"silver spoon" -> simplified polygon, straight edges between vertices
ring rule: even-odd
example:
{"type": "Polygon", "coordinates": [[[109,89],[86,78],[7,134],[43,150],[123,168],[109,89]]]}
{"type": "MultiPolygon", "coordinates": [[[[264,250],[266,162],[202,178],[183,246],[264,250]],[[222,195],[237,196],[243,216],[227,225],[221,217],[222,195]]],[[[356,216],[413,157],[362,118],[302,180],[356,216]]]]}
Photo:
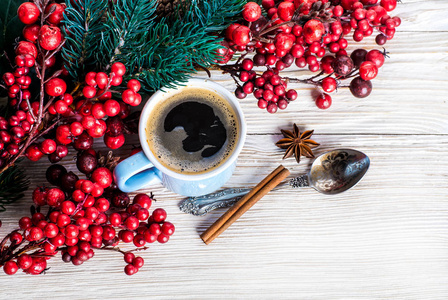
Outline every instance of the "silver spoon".
{"type": "MultiPolygon", "coordinates": [[[[311,187],[321,193],[331,195],[343,192],[355,186],[363,177],[369,168],[370,162],[369,157],[360,151],[349,149],[337,149],[325,153],[317,157],[313,163],[308,174],[299,176],[290,180],[288,184],[294,188],[303,187],[311,187]]],[[[190,197],[182,201],[180,205],[180,210],[184,212],[199,216],[204,215],[214,209],[231,206],[252,189],[244,188],[230,188],[218,192],[196,197],[190,197]]]]}

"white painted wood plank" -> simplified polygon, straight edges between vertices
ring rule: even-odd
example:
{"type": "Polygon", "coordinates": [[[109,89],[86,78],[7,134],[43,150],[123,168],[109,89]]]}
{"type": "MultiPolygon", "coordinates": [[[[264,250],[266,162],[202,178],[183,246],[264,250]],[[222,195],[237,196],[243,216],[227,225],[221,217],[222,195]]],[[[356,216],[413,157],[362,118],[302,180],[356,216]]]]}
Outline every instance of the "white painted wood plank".
{"type": "Polygon", "coordinates": [[[398,27],[397,31],[420,31],[424,32],[433,31],[448,31],[448,20],[446,17],[448,10],[448,2],[444,0],[433,1],[435,0],[427,1],[423,0],[411,1],[406,1],[397,4],[397,8],[390,14],[393,16],[398,16],[403,20],[402,24],[398,27]]]}
{"type": "MultiPolygon", "coordinates": [[[[315,129],[315,140],[322,144],[316,154],[335,148],[348,147],[362,150],[372,158],[371,167],[364,180],[351,191],[333,197],[323,196],[312,190],[281,189],[267,195],[210,246],[204,246],[198,235],[222,214],[222,210],[200,218],[181,213],[178,209],[180,198],[159,185],[152,189],[159,200],[153,206],[165,208],[177,231],[169,244],[153,246],[141,254],[147,263],[136,276],[128,277],[121,271],[125,264],[116,253],[98,252],[92,260],[77,268],[54,258],[48,263],[51,268],[45,276],[32,277],[22,274],[7,276],[0,271],[0,299],[55,299],[351,299],[448,299],[448,293],[448,124],[447,117],[448,68],[447,1],[406,0],[397,7],[396,14],[404,20],[395,37],[386,47],[391,56],[374,81],[374,91],[368,99],[356,100],[347,91],[339,90],[329,111],[318,111],[310,97],[311,89],[298,84],[300,99],[285,111],[272,116],[257,110],[253,97],[242,101],[249,129],[249,136],[234,175],[227,186],[253,186],[280,163],[291,169],[293,175],[305,172],[311,161],[306,159],[298,166],[293,159],[281,161],[282,151],[274,146],[279,128],[287,128],[294,122],[307,129],[315,129]]],[[[9,207],[7,213],[0,213],[3,226],[0,230],[0,237],[17,227],[16,223],[30,205],[30,189],[25,199],[9,207]]],[[[46,161],[26,164],[34,186],[45,182],[46,161]]],[[[213,78],[230,89],[235,88],[227,76],[213,72],[213,78]]],[[[125,153],[137,142],[134,137],[119,153],[125,153]]],[[[373,40],[365,40],[359,46],[374,48],[373,40]]],[[[64,161],[70,170],[75,170],[74,162],[64,161]]]]}
{"type": "MultiPolygon", "coordinates": [[[[92,260],[79,267],[72,266],[56,259],[50,261],[50,271],[43,277],[32,277],[20,274],[12,277],[1,275],[3,299],[8,299],[17,292],[17,285],[26,286],[22,293],[25,298],[40,299],[70,295],[72,299],[98,298],[115,299],[130,298],[189,299],[232,298],[345,299],[442,299],[448,295],[447,232],[448,204],[447,200],[448,184],[446,180],[448,136],[372,136],[316,135],[314,139],[323,145],[316,153],[340,147],[356,148],[368,154],[373,162],[364,180],[354,190],[332,197],[322,195],[312,190],[294,190],[285,188],[267,195],[211,245],[205,247],[198,235],[222,214],[222,209],[202,218],[181,213],[178,209],[179,197],[159,186],[152,189],[159,201],[153,207],[163,207],[168,211],[169,219],[177,225],[176,234],[168,244],[151,246],[151,250],[141,253],[147,263],[136,276],[128,277],[121,272],[125,262],[115,253],[98,252],[92,260]]],[[[227,186],[253,186],[280,163],[291,169],[293,176],[305,172],[311,160],[306,159],[298,166],[293,159],[282,161],[282,151],[273,145],[279,135],[250,135],[238,164],[235,174],[227,186]]],[[[9,209],[1,232],[14,229],[13,221],[18,219],[30,202],[22,201],[9,209]]],[[[28,164],[30,173],[35,174],[33,185],[44,182],[41,164],[28,164]]]]}

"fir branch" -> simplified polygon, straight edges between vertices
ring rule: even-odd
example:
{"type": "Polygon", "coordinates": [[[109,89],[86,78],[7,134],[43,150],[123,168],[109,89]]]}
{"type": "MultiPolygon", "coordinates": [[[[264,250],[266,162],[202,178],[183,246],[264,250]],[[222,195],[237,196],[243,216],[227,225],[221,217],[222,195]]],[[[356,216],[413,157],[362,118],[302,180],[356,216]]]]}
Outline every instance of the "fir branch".
{"type": "Polygon", "coordinates": [[[28,189],[30,182],[24,171],[20,168],[16,164],[6,170],[2,173],[0,173],[0,212],[7,210],[4,206],[12,203],[18,200],[24,196],[24,192],[28,189]]]}
{"type": "Polygon", "coordinates": [[[190,1],[185,1],[181,7],[180,15],[182,16],[182,20],[186,23],[192,23],[203,26],[208,33],[223,31],[229,25],[241,19],[240,14],[244,5],[248,2],[245,0],[194,0],[190,1]]]}
{"type": "Polygon", "coordinates": [[[136,72],[132,76],[142,80],[144,84],[141,86],[147,91],[154,91],[166,87],[172,87],[178,83],[184,82],[188,79],[190,75],[196,72],[195,65],[199,65],[206,67],[213,63],[216,56],[216,51],[219,46],[216,42],[216,38],[209,35],[204,27],[191,23],[185,24],[181,21],[177,21],[170,25],[160,23],[151,28],[146,36],[147,41],[139,52],[132,52],[129,56],[127,61],[136,72]]]}
{"type": "Polygon", "coordinates": [[[67,7],[65,11],[63,32],[69,32],[66,36],[67,41],[62,51],[62,55],[66,63],[65,65],[70,74],[73,78],[78,80],[84,76],[87,70],[90,70],[96,63],[96,59],[100,50],[100,35],[105,28],[102,19],[108,5],[108,0],[80,0],[76,1],[66,1],[67,7]]]}
{"type": "Polygon", "coordinates": [[[125,62],[129,53],[139,52],[144,41],[142,38],[151,26],[152,27],[154,15],[156,8],[157,0],[119,0],[112,4],[111,8],[106,15],[106,21],[104,25],[105,29],[101,36],[101,44],[97,53],[97,57],[104,69],[108,69],[115,61],[125,62]]]}
{"type": "Polygon", "coordinates": [[[142,80],[142,89],[148,93],[186,81],[190,75],[196,73],[195,66],[207,67],[214,63],[221,39],[211,35],[219,31],[225,29],[229,24],[239,18],[245,0],[201,0],[183,1],[185,5],[180,7],[177,15],[168,19],[162,19],[158,22],[153,21],[156,10],[157,0],[116,0],[105,6],[106,0],[81,0],[79,4],[69,5],[65,17],[65,25],[71,34],[63,51],[64,59],[68,62],[67,66],[71,74],[79,80],[79,76],[84,75],[84,68],[89,68],[89,71],[107,70],[113,62],[119,61],[124,63],[128,71],[126,79],[135,78],[142,80]],[[94,4],[99,7],[93,12],[94,4]],[[92,67],[96,60],[96,68],[92,67]]]}

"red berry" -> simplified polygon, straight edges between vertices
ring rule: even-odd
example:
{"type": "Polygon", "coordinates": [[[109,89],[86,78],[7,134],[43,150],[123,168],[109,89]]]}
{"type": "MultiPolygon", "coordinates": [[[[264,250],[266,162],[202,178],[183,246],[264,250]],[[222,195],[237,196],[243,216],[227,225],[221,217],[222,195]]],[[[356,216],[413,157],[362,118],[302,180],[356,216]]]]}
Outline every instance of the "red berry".
{"type": "Polygon", "coordinates": [[[111,70],[116,76],[118,76],[122,77],[126,72],[126,68],[124,64],[120,62],[116,62],[112,65],[111,70]]]}
{"type": "Polygon", "coordinates": [[[105,211],[109,210],[110,204],[109,200],[108,200],[105,198],[100,198],[96,200],[95,205],[95,206],[99,212],[107,212],[105,211]]]}
{"type": "Polygon", "coordinates": [[[249,81],[250,82],[246,82],[243,86],[243,92],[246,94],[251,94],[253,92],[254,86],[253,82],[249,81]]]}
{"type": "Polygon", "coordinates": [[[311,43],[315,41],[320,41],[321,38],[325,32],[325,29],[323,23],[315,19],[313,19],[306,22],[303,28],[303,36],[305,37],[306,41],[311,43]]]}
{"type": "Polygon", "coordinates": [[[281,85],[277,85],[276,87],[275,85],[274,92],[277,96],[284,96],[286,91],[285,92],[285,88],[281,85]]]}
{"type": "Polygon", "coordinates": [[[105,117],[106,116],[106,112],[102,103],[94,103],[92,107],[92,116],[97,119],[101,119],[105,117]]]}
{"type": "Polygon", "coordinates": [[[298,95],[296,91],[292,89],[286,92],[286,98],[291,101],[292,101],[296,100],[298,95]]]}
{"type": "Polygon", "coordinates": [[[164,234],[160,234],[157,238],[157,240],[158,242],[164,244],[162,243],[167,243],[169,239],[169,236],[168,236],[164,234]]]}
{"type": "Polygon", "coordinates": [[[274,0],[262,0],[262,5],[265,10],[269,10],[271,8],[275,7],[275,3],[274,0]]]}
{"type": "Polygon", "coordinates": [[[20,244],[23,240],[22,234],[18,233],[19,232],[15,231],[11,233],[9,238],[12,244],[13,243],[17,245],[20,244]]]}
{"type": "Polygon", "coordinates": [[[232,39],[235,43],[236,44],[240,46],[245,46],[249,43],[251,39],[250,34],[250,29],[246,26],[241,25],[233,31],[232,38],[232,39]]]}
{"type": "Polygon", "coordinates": [[[91,137],[96,138],[102,137],[105,133],[107,129],[107,126],[105,121],[103,120],[96,120],[96,121],[93,127],[89,129],[87,129],[87,132],[91,137]]]}
{"type": "Polygon", "coordinates": [[[33,56],[35,58],[37,58],[38,52],[37,53],[37,48],[33,43],[26,41],[20,41],[17,46],[15,50],[15,54],[17,55],[24,54],[29,54],[33,56]]]}
{"type": "Polygon", "coordinates": [[[172,223],[168,222],[164,222],[161,228],[162,233],[168,236],[171,236],[175,231],[175,227],[172,223]]]}
{"type": "Polygon", "coordinates": [[[104,109],[106,114],[110,117],[117,116],[120,111],[120,105],[116,100],[110,99],[111,100],[107,100],[104,104],[104,109]]]}
{"type": "Polygon", "coordinates": [[[57,225],[53,223],[49,223],[45,226],[44,230],[45,236],[48,238],[52,238],[56,237],[59,232],[59,229],[57,225]]]}
{"type": "Polygon", "coordinates": [[[157,236],[161,234],[162,232],[160,224],[156,223],[154,223],[150,225],[149,228],[150,233],[154,235],[158,235],[157,236]]]}
{"type": "Polygon", "coordinates": [[[283,99],[280,99],[277,103],[278,108],[282,110],[286,109],[288,105],[289,104],[287,100],[283,99]]]}
{"type": "Polygon", "coordinates": [[[106,73],[102,72],[98,72],[95,77],[95,81],[98,86],[99,89],[105,89],[107,85],[109,79],[106,73]]]}
{"type": "Polygon", "coordinates": [[[72,239],[77,237],[79,233],[79,227],[73,224],[70,224],[66,226],[65,230],[65,234],[66,238],[72,239]]]}
{"type": "Polygon", "coordinates": [[[87,207],[85,210],[85,217],[93,221],[95,221],[98,217],[99,213],[97,209],[94,207],[87,207]]]}
{"type": "Polygon", "coordinates": [[[259,19],[261,15],[261,8],[257,3],[253,2],[249,2],[245,4],[242,13],[242,15],[245,20],[249,22],[253,22],[259,19]]]}
{"type": "Polygon", "coordinates": [[[50,79],[45,85],[45,92],[50,96],[55,96],[55,97],[63,95],[65,93],[67,86],[64,80],[63,80],[59,78],[52,78],[54,79],[50,79]]]}
{"type": "Polygon", "coordinates": [[[30,255],[26,254],[23,254],[18,257],[17,262],[18,267],[24,270],[28,269],[32,265],[33,261],[32,257],[30,255]]]}
{"type": "Polygon", "coordinates": [[[37,40],[39,35],[40,27],[38,24],[35,24],[31,25],[25,26],[22,32],[23,37],[30,42],[35,43],[37,40]]]}
{"type": "Polygon", "coordinates": [[[96,79],[97,73],[93,72],[88,72],[85,77],[85,83],[90,86],[93,87],[97,86],[97,85],[96,79]]]}
{"type": "Polygon", "coordinates": [[[63,191],[57,188],[52,188],[47,192],[46,199],[48,205],[54,207],[60,207],[61,203],[65,200],[65,195],[63,191]]]}
{"type": "Polygon", "coordinates": [[[121,85],[122,81],[122,77],[120,76],[114,76],[111,81],[111,85],[113,86],[117,86],[121,85]]]}
{"type": "Polygon", "coordinates": [[[132,263],[135,258],[135,255],[131,252],[126,252],[124,255],[124,261],[129,264],[132,263]]]}
{"type": "Polygon", "coordinates": [[[138,194],[134,197],[133,202],[133,204],[137,204],[139,205],[143,208],[148,209],[151,207],[152,201],[152,200],[148,195],[144,194],[138,194]]]}
{"type": "Polygon", "coordinates": [[[126,230],[121,230],[119,235],[121,240],[126,243],[129,243],[133,241],[134,237],[134,233],[132,231],[126,230]]]}
{"type": "Polygon", "coordinates": [[[8,72],[9,73],[4,73],[3,77],[2,77],[4,81],[7,86],[12,86],[15,82],[15,78],[13,74],[8,72]]]}
{"type": "Polygon", "coordinates": [[[8,261],[4,264],[3,268],[4,272],[8,275],[12,275],[16,273],[18,271],[18,267],[16,263],[17,262],[12,261],[8,261]]]}
{"type": "Polygon", "coordinates": [[[95,97],[95,96],[97,92],[96,88],[88,85],[83,88],[83,94],[87,99],[91,99],[91,98],[95,97]]]}
{"type": "Polygon", "coordinates": [[[277,13],[280,19],[286,22],[286,21],[290,21],[295,12],[295,8],[293,3],[284,1],[280,3],[277,9],[277,13]]]}
{"type": "Polygon", "coordinates": [[[397,0],[381,0],[380,5],[387,11],[391,11],[395,9],[397,4],[397,0]]]}
{"type": "Polygon", "coordinates": [[[136,268],[140,268],[143,267],[144,263],[144,259],[141,257],[135,257],[132,262],[132,263],[136,268]]]}
{"type": "Polygon", "coordinates": [[[325,92],[330,93],[337,89],[337,83],[335,79],[331,77],[327,77],[323,79],[321,85],[322,83],[322,88],[325,92]]]}
{"type": "Polygon", "coordinates": [[[45,258],[41,257],[35,257],[34,259],[33,257],[33,262],[32,264],[25,272],[32,275],[37,275],[43,273],[45,270],[47,265],[46,260],[45,258]]]}
{"type": "Polygon", "coordinates": [[[129,217],[125,219],[123,223],[126,228],[130,230],[134,230],[138,228],[139,224],[139,219],[133,216],[129,216],[129,217]]]}
{"type": "Polygon", "coordinates": [[[359,69],[359,73],[360,77],[364,80],[371,80],[375,78],[376,77],[378,73],[378,69],[375,63],[370,61],[364,61],[361,65],[359,69]]]}
{"type": "Polygon", "coordinates": [[[242,61],[241,65],[244,70],[248,71],[252,70],[252,69],[254,65],[253,61],[251,59],[247,59],[247,58],[242,61]]]}
{"type": "Polygon", "coordinates": [[[18,7],[17,13],[18,17],[22,23],[27,24],[32,24],[38,21],[40,14],[40,12],[38,8],[34,3],[30,2],[26,2],[22,4],[18,7]]]}
{"type": "Polygon", "coordinates": [[[122,94],[122,98],[125,103],[132,105],[135,101],[136,97],[136,93],[130,89],[126,89],[122,94]]]}
{"type": "Polygon", "coordinates": [[[122,220],[121,215],[118,213],[113,213],[109,215],[109,221],[111,224],[111,225],[115,226],[119,226],[121,224],[122,220]]]}
{"type": "Polygon", "coordinates": [[[46,7],[45,12],[47,15],[52,9],[53,11],[53,13],[52,13],[48,16],[46,20],[51,23],[58,26],[63,19],[63,15],[65,10],[65,6],[62,5],[57,3],[53,3],[49,5],[46,7]]]}
{"type": "Polygon", "coordinates": [[[32,227],[26,230],[26,239],[31,242],[41,240],[44,236],[42,229],[38,227],[32,227]]]}
{"type": "Polygon", "coordinates": [[[54,152],[55,151],[57,146],[55,141],[51,139],[46,139],[41,143],[41,147],[40,147],[42,152],[46,154],[50,154],[54,152]]]}
{"type": "Polygon", "coordinates": [[[113,177],[112,179],[112,174],[110,170],[104,167],[100,167],[93,172],[91,178],[92,181],[98,183],[101,187],[105,188],[109,187],[112,183],[113,177]]]}
{"type": "Polygon", "coordinates": [[[60,30],[58,27],[45,25],[43,26],[42,26],[39,32],[38,40],[40,45],[43,49],[51,51],[51,50],[55,50],[60,44],[62,39],[62,35],[60,30]]]}
{"type": "Polygon", "coordinates": [[[375,49],[374,50],[370,50],[367,54],[366,53],[365,60],[373,62],[377,67],[378,68],[379,68],[384,64],[385,58],[384,54],[380,51],[375,49]]]}
{"type": "MultiPolygon", "coordinates": [[[[32,144],[26,149],[25,153],[26,157],[32,161],[36,161],[40,160],[43,156],[44,154],[40,149],[37,144],[32,144]]],[[[13,145],[14,144],[10,144],[9,146],[13,145]]]]}
{"type": "Polygon", "coordinates": [[[136,93],[140,90],[141,86],[141,85],[139,81],[135,79],[130,79],[132,80],[129,80],[127,84],[127,88],[131,90],[136,93]]]}
{"type": "Polygon", "coordinates": [[[319,95],[316,100],[316,106],[321,109],[326,109],[330,107],[332,102],[332,101],[331,97],[327,94],[323,93],[324,94],[319,95]]]}
{"type": "Polygon", "coordinates": [[[166,219],[167,215],[167,214],[165,210],[161,208],[158,208],[153,211],[152,216],[153,217],[155,222],[162,222],[166,219]]]}
{"type": "Polygon", "coordinates": [[[274,43],[277,50],[281,50],[288,51],[291,49],[293,45],[295,40],[294,35],[285,33],[284,34],[283,32],[276,35],[274,43]]]}
{"type": "Polygon", "coordinates": [[[19,225],[20,229],[25,230],[31,227],[32,223],[32,222],[31,218],[27,217],[22,217],[19,221],[19,225]]]}
{"type": "Polygon", "coordinates": [[[226,30],[225,35],[227,39],[227,40],[232,41],[233,39],[233,33],[235,29],[241,26],[241,24],[233,23],[234,24],[230,24],[228,28],[226,30]]]}
{"type": "Polygon", "coordinates": [[[125,274],[130,276],[133,275],[138,272],[138,268],[137,268],[133,265],[131,264],[129,264],[125,266],[124,270],[125,274]]]}
{"type": "Polygon", "coordinates": [[[146,242],[150,243],[154,243],[157,239],[158,236],[153,234],[148,230],[150,229],[147,229],[143,234],[144,237],[146,242]]]}
{"type": "Polygon", "coordinates": [[[133,240],[134,245],[137,247],[143,247],[146,243],[146,241],[143,235],[144,234],[139,234],[135,235],[135,236],[133,240]]]}
{"type": "Polygon", "coordinates": [[[109,134],[105,134],[104,137],[104,142],[107,147],[114,150],[120,148],[125,142],[125,138],[123,134],[120,134],[116,136],[113,136],[109,134]]]}

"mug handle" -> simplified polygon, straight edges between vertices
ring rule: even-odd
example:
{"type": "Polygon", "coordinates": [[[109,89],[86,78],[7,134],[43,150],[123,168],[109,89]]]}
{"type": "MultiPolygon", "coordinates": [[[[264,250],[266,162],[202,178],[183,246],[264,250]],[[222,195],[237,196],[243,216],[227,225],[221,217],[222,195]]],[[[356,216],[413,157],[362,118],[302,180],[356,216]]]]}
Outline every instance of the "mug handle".
{"type": "Polygon", "coordinates": [[[114,175],[115,181],[119,189],[124,192],[132,192],[150,185],[152,185],[158,182],[161,182],[160,175],[161,177],[160,171],[154,167],[154,166],[144,153],[145,152],[141,151],[124,160],[117,165],[114,170],[114,175]]]}

